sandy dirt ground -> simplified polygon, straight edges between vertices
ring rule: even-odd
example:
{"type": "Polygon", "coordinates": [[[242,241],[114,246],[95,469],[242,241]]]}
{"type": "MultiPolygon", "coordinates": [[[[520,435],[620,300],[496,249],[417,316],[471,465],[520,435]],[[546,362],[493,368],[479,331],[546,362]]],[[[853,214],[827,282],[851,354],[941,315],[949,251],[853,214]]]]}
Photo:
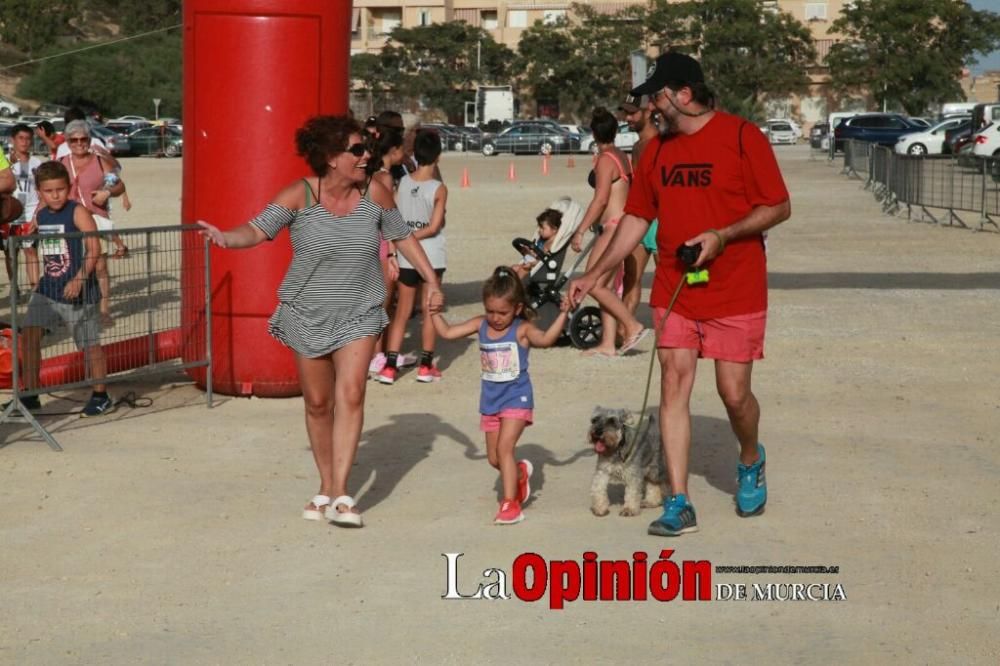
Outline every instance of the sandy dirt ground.
{"type": "MultiPolygon", "coordinates": [[[[733,511],[736,446],[715,390],[711,365],[702,364],[692,403],[694,438],[691,487],[701,531],[672,541],[646,535],[653,508],[634,518],[591,516],[588,493],[595,460],[584,438],[594,404],[639,408],[649,354],[610,360],[584,359],[571,347],[532,353],[537,422],[522,438],[518,454],[535,462],[534,496],[521,526],[493,527],[498,488],[478,428],[478,359],[470,340],[440,345],[443,382],[419,385],[410,371],[392,388],[369,383],[366,423],[352,484],[367,526],[354,532],[300,519],[301,507],[316,490],[315,469],[306,443],[301,400],[222,399],[209,411],[200,392],[179,376],[130,387],[155,401],[148,409],[126,409],[100,420],[45,419],[66,450],[55,454],[25,428],[3,425],[0,473],[0,662],[7,664],[600,663],[1000,663],[1000,579],[996,574],[1000,350],[1000,236],[885,217],[869,193],[800,146],[777,149],[793,201],[793,217],[769,236],[770,312],[765,360],[755,368],[754,386],[763,410],[761,437],[768,446],[770,500],[764,516],[742,520],[733,511]],[[711,583],[840,583],[845,601],[572,602],[557,612],[541,602],[446,600],[446,553],[461,553],[458,588],[471,595],[488,567],[511,571],[521,552],[577,561],[590,549],[604,559],[629,558],[639,550],[657,559],[661,548],[673,548],[673,560],[708,560],[714,565],[831,565],[839,574],[713,574],[711,583]]],[[[589,157],[554,157],[546,177],[539,159],[446,155],[441,165],[450,188],[446,293],[455,320],[479,313],[478,287],[495,265],[517,260],[508,240],[532,232],[534,215],[560,194],[587,201],[589,157]],[[458,188],[462,168],[469,168],[472,188],[458,188]],[[518,169],[515,183],[505,180],[510,162],[518,169]]],[[[181,161],[131,159],[124,174],[136,207],[120,221],[124,227],[178,222],[181,161]]],[[[47,401],[50,412],[80,407],[64,397],[47,401]]]]}

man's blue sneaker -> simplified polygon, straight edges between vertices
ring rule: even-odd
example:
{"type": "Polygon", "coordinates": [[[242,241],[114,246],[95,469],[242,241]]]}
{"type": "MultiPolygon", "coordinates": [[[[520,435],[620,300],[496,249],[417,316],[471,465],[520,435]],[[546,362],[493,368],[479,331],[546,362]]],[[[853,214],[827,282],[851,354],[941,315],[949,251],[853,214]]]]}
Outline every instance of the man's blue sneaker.
{"type": "Polygon", "coordinates": [[[751,465],[738,464],[738,488],[736,496],[737,512],[740,516],[745,517],[757,515],[763,512],[767,499],[767,489],[765,475],[765,450],[763,445],[758,443],[759,459],[751,465]]]}
{"type": "Polygon", "coordinates": [[[80,413],[80,417],[83,418],[98,416],[110,412],[113,407],[113,402],[106,393],[102,394],[93,393],[88,402],[80,413]]]}
{"type": "Polygon", "coordinates": [[[649,535],[662,536],[678,536],[685,533],[694,532],[698,530],[694,508],[683,494],[677,494],[664,501],[664,511],[660,518],[650,524],[648,530],[649,535]]]}

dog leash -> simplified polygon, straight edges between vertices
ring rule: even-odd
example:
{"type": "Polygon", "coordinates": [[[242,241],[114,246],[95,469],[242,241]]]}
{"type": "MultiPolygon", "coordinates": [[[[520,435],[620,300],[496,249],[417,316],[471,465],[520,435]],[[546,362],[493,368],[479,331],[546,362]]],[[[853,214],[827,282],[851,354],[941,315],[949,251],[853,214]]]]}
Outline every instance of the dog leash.
{"type": "Polygon", "coordinates": [[[646,417],[646,412],[651,386],[652,375],[656,357],[656,344],[660,338],[670,313],[684,285],[688,280],[685,276],[680,279],[658,327],[654,332],[654,346],[650,356],[643,402],[640,414],[640,419],[631,442],[627,444],[626,452],[621,458],[623,463],[627,463],[634,452],[639,438],[647,433],[642,430],[643,420],[646,419],[646,431],[651,427],[652,420],[646,417]]]}

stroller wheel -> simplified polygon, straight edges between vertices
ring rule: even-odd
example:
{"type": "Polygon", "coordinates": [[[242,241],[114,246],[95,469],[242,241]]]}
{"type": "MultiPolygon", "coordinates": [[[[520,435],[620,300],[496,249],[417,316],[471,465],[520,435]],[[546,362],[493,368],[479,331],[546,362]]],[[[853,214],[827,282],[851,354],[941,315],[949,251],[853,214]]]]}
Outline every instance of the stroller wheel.
{"type": "Polygon", "coordinates": [[[586,350],[595,347],[600,343],[602,332],[601,312],[599,307],[593,306],[588,306],[579,309],[573,314],[569,322],[568,333],[573,345],[577,348],[586,350]]]}

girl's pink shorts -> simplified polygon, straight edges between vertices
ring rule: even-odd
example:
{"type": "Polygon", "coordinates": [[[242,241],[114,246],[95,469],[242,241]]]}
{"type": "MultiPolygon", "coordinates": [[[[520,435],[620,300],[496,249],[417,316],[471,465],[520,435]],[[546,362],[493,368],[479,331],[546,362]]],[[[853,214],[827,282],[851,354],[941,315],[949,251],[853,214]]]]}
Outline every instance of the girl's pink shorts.
{"type": "Polygon", "coordinates": [[[533,421],[533,409],[508,408],[498,413],[489,415],[485,414],[481,415],[480,428],[482,432],[499,432],[502,419],[509,419],[522,420],[526,422],[526,426],[532,425],[533,421]]]}

